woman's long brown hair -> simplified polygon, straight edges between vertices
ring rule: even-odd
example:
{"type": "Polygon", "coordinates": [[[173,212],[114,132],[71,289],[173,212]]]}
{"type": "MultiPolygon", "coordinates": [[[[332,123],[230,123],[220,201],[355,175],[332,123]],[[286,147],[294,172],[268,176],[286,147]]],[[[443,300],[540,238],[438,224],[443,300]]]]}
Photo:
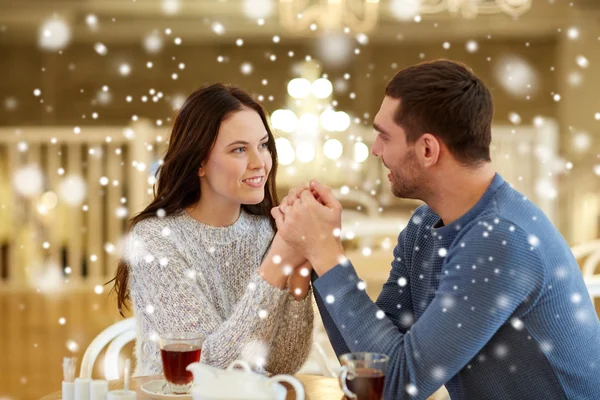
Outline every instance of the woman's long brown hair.
{"type": "MultiPolygon", "coordinates": [[[[268,216],[275,230],[275,223],[270,213],[271,208],[278,204],[275,179],[277,167],[277,156],[274,138],[268,123],[266,113],[260,104],[242,89],[231,85],[216,84],[196,90],[188,97],[176,116],[171,132],[169,144],[163,163],[156,172],[157,181],[154,187],[154,200],[142,211],[130,219],[128,225],[128,233],[139,221],[154,217],[161,208],[167,215],[178,212],[197,203],[201,197],[198,172],[202,163],[207,159],[216,140],[221,123],[230,115],[246,107],[254,110],[260,115],[269,137],[268,146],[272,159],[272,168],[265,185],[263,202],[255,205],[242,205],[243,209],[250,214],[268,216]]],[[[129,268],[123,257],[120,258],[115,276],[110,282],[114,282],[113,288],[116,293],[119,312],[123,315],[123,307],[129,309],[127,302],[129,298],[128,280],[129,276],[129,268]]]]}

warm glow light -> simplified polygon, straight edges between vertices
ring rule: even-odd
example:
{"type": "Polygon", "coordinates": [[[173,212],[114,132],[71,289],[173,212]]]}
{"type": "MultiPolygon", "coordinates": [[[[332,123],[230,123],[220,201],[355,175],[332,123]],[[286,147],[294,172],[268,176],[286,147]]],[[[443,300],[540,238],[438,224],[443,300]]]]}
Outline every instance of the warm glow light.
{"type": "Polygon", "coordinates": [[[369,152],[368,146],[362,142],[356,142],[354,145],[354,161],[361,163],[365,161],[368,158],[369,152]]]}
{"type": "Polygon", "coordinates": [[[320,115],[320,121],[321,125],[325,130],[330,131],[336,131],[337,126],[336,121],[337,123],[336,112],[331,109],[329,109],[325,111],[320,115]]]}
{"type": "Polygon", "coordinates": [[[312,84],[312,92],[315,97],[322,99],[329,97],[331,95],[333,88],[331,82],[327,79],[322,78],[315,80],[312,84]]]}
{"type": "Polygon", "coordinates": [[[71,29],[67,22],[57,17],[53,17],[43,22],[39,29],[38,40],[38,45],[42,48],[48,50],[60,50],[66,47],[71,40],[71,29]]]}
{"type": "Polygon", "coordinates": [[[295,153],[293,148],[289,140],[285,138],[277,138],[275,141],[277,152],[278,159],[278,163],[284,165],[290,165],[295,159],[295,153]]]}
{"type": "Polygon", "coordinates": [[[334,131],[341,132],[345,131],[350,125],[350,118],[348,114],[342,111],[336,112],[330,109],[323,112],[320,117],[320,121],[321,125],[325,130],[329,131],[334,132],[334,131]]]}
{"type": "Polygon", "coordinates": [[[323,151],[326,157],[332,160],[336,160],[342,155],[343,151],[343,146],[341,142],[336,139],[330,139],[325,142],[323,147],[323,151]]]}
{"type": "Polygon", "coordinates": [[[391,13],[399,20],[406,21],[419,17],[419,14],[435,14],[448,11],[451,15],[455,16],[460,15],[466,18],[474,18],[479,14],[488,14],[505,13],[514,17],[520,16],[531,8],[532,0],[488,0],[490,1],[478,0],[427,1],[419,0],[391,0],[389,5],[391,13]]]}
{"type": "Polygon", "coordinates": [[[279,0],[278,13],[280,17],[281,25],[293,31],[297,32],[310,29],[312,31],[322,28],[327,31],[335,31],[344,29],[356,32],[367,32],[373,29],[377,23],[379,14],[379,0],[355,0],[351,1],[341,0],[322,0],[318,1],[298,0],[279,0]],[[361,13],[356,13],[357,3],[361,5],[361,13]]]}
{"type": "Polygon", "coordinates": [[[338,111],[340,112],[336,112],[336,129],[337,131],[342,132],[346,130],[350,125],[350,118],[348,114],[342,111],[338,111]]]}
{"type": "Polygon", "coordinates": [[[307,163],[313,160],[315,156],[315,149],[313,145],[309,143],[300,143],[296,148],[296,153],[298,160],[304,163],[307,163]]]}
{"type": "Polygon", "coordinates": [[[291,80],[288,84],[287,89],[289,95],[297,99],[307,98],[311,93],[312,87],[311,83],[307,79],[301,78],[296,78],[291,80]]]}
{"type": "Polygon", "coordinates": [[[271,117],[271,121],[274,128],[285,132],[290,133],[295,131],[298,125],[298,119],[294,112],[290,110],[282,109],[278,109],[272,113],[271,117]]]}
{"type": "Polygon", "coordinates": [[[300,117],[298,126],[297,131],[299,134],[317,136],[318,132],[319,118],[315,114],[309,113],[305,113],[300,117]]]}
{"type": "Polygon", "coordinates": [[[40,199],[40,205],[42,205],[46,210],[50,210],[55,208],[57,206],[58,202],[58,197],[55,192],[49,191],[43,194],[40,199]]]}

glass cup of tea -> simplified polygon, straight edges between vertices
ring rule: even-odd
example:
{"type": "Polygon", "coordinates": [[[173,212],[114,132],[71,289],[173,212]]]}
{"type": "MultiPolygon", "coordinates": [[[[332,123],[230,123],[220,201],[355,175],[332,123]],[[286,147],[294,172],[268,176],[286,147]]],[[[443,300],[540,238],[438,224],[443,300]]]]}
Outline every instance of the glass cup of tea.
{"type": "Polygon", "coordinates": [[[202,347],[204,338],[201,334],[193,332],[167,332],[159,335],[159,342],[164,373],[167,384],[166,389],[170,392],[176,394],[183,394],[188,393],[194,382],[192,373],[185,368],[190,364],[200,361],[202,347]]]}
{"type": "Polygon", "coordinates": [[[383,399],[383,394],[385,378],[389,357],[384,354],[363,352],[361,353],[350,353],[340,356],[339,360],[342,366],[338,375],[339,382],[346,399],[357,400],[379,400],[383,399]]]}

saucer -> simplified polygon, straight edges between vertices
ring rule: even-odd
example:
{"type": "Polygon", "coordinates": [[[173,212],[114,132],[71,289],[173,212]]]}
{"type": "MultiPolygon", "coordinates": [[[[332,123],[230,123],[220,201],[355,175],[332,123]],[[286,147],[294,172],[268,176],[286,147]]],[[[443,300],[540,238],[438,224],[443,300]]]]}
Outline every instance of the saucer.
{"type": "Polygon", "coordinates": [[[170,399],[191,400],[192,398],[191,393],[182,394],[178,394],[168,393],[162,390],[163,386],[165,386],[166,381],[164,380],[154,380],[146,383],[141,386],[141,390],[146,393],[152,396],[153,399],[170,399]]]}

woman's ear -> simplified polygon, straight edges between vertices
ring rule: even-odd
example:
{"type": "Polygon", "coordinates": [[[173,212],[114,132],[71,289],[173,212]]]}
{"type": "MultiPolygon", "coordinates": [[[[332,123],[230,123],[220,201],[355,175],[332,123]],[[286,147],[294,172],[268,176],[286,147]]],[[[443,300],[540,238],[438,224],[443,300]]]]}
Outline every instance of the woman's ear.
{"type": "Polygon", "coordinates": [[[205,176],[206,174],[205,170],[203,165],[201,165],[198,171],[198,176],[201,177],[205,176]]]}

